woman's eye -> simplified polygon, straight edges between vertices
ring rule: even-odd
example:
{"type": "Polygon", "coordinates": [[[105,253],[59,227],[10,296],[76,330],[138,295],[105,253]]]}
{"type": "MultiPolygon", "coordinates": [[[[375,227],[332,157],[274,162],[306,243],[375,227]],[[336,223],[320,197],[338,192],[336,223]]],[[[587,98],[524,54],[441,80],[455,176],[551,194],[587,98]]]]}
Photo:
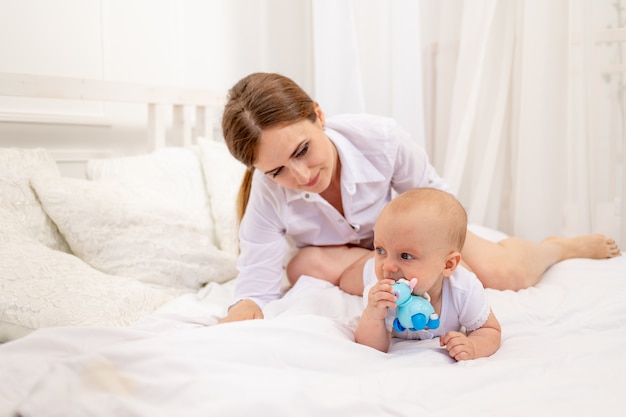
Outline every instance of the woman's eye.
{"type": "Polygon", "coordinates": [[[281,167],[279,168],[274,171],[270,173],[271,177],[274,178],[278,176],[281,172],[283,168],[281,167]]]}
{"type": "Polygon", "coordinates": [[[305,143],[303,147],[296,153],[295,157],[298,158],[299,158],[305,155],[308,151],[309,147],[309,142],[305,143]]]}
{"type": "Polygon", "coordinates": [[[407,260],[413,259],[413,256],[407,253],[402,253],[401,256],[402,259],[407,260]]]}

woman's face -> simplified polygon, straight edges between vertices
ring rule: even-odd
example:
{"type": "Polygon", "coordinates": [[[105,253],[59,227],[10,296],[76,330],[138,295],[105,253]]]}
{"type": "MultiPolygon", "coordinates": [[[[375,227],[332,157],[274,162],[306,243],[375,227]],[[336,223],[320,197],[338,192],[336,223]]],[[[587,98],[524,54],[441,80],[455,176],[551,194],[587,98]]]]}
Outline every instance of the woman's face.
{"type": "Polygon", "coordinates": [[[297,190],[304,190],[316,193],[321,193],[327,189],[334,176],[337,163],[337,153],[335,148],[324,132],[324,116],[319,105],[315,103],[315,110],[318,117],[314,123],[306,119],[287,125],[266,129],[263,133],[260,140],[257,159],[254,164],[255,169],[261,171],[275,182],[284,187],[297,190]]]}

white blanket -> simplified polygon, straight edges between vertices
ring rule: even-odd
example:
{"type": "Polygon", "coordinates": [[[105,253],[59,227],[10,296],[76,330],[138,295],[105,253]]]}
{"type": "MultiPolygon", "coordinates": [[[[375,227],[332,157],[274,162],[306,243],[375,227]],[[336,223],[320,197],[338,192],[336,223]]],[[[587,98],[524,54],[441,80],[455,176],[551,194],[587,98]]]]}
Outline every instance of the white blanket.
{"type": "Polygon", "coordinates": [[[607,261],[569,260],[553,266],[538,286],[518,292],[488,290],[489,299],[504,331],[501,349],[489,358],[455,363],[436,342],[395,341],[388,355],[354,343],[353,331],[362,307],[362,298],[348,295],[319,280],[304,277],[283,299],[269,304],[264,311],[267,319],[216,325],[232,293],[232,283],[212,284],[197,295],[185,295],[128,329],[89,328],[45,328],[0,347],[0,415],[38,417],[67,416],[383,416],[624,416],[626,408],[622,403],[626,390],[626,256],[607,261]]]}

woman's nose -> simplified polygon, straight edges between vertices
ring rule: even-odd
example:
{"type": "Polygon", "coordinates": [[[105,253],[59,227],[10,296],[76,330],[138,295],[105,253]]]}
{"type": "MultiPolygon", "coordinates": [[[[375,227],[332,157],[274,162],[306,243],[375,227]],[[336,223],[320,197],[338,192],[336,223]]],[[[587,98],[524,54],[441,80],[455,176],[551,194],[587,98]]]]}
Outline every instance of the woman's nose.
{"type": "Polygon", "coordinates": [[[295,178],[299,184],[304,184],[308,183],[310,179],[309,177],[310,171],[306,165],[298,161],[294,161],[291,165],[291,170],[295,178]]]}

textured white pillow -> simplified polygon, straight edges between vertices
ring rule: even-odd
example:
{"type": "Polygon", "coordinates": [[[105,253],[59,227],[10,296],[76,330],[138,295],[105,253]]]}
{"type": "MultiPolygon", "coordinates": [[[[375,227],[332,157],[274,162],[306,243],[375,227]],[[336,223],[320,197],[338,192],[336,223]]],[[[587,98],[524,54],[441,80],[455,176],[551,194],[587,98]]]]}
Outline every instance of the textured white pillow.
{"type": "Polygon", "coordinates": [[[149,154],[101,159],[93,159],[88,161],[86,169],[87,178],[94,180],[115,180],[123,183],[130,188],[135,188],[141,192],[147,189],[164,198],[176,199],[184,206],[186,210],[196,216],[202,228],[207,230],[208,236],[215,244],[215,238],[210,204],[206,189],[201,165],[198,154],[198,150],[194,147],[168,147],[155,150],[149,154]]]}
{"type": "Polygon", "coordinates": [[[236,200],[246,167],[231,155],[225,143],[200,137],[198,142],[207,191],[209,195],[217,242],[220,248],[236,256],[239,251],[238,226],[236,200]]]}
{"type": "Polygon", "coordinates": [[[0,289],[0,321],[30,328],[71,325],[125,326],[151,313],[166,302],[183,293],[181,290],[154,287],[130,278],[111,276],[95,270],[73,255],[51,249],[33,239],[22,222],[15,214],[0,208],[0,289]]]}
{"type": "Polygon", "coordinates": [[[10,148],[0,148],[0,207],[12,213],[26,224],[29,235],[39,242],[50,248],[69,252],[67,244],[55,225],[43,210],[37,197],[28,182],[34,173],[45,176],[58,177],[60,173],[56,164],[45,149],[39,148],[32,149],[10,148]]]}
{"type": "Polygon", "coordinates": [[[163,194],[165,188],[137,187],[111,180],[93,181],[62,177],[54,178],[35,176],[30,180],[45,210],[65,237],[73,253],[95,268],[109,274],[132,277],[144,282],[154,283],[169,287],[181,287],[195,289],[208,282],[222,282],[236,277],[236,257],[219,250],[213,243],[210,231],[206,228],[207,222],[200,219],[194,210],[188,211],[184,201],[179,200],[176,193],[163,194]]]}

